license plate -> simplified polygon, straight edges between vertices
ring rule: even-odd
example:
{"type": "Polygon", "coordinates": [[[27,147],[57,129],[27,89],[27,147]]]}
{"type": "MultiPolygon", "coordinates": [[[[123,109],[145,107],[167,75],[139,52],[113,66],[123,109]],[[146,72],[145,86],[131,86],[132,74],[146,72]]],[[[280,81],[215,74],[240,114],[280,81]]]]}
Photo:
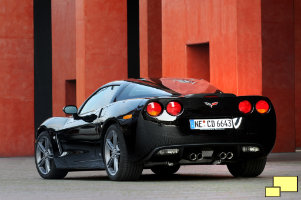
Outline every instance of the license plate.
{"type": "Polygon", "coordinates": [[[233,120],[231,119],[191,119],[190,122],[190,129],[195,130],[215,130],[232,129],[233,127],[233,120]]]}

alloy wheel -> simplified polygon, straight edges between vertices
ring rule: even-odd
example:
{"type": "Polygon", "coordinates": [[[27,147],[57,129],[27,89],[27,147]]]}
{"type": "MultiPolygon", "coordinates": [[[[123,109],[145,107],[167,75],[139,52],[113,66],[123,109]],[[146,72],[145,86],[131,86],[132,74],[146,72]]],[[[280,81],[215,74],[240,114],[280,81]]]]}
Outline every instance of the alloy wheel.
{"type": "Polygon", "coordinates": [[[113,130],[111,130],[107,135],[106,139],[105,140],[105,146],[104,151],[105,149],[105,162],[107,169],[108,173],[113,176],[118,172],[120,160],[120,150],[119,146],[117,133],[113,130]]]}
{"type": "Polygon", "coordinates": [[[53,159],[53,153],[51,145],[49,139],[45,137],[42,137],[38,142],[37,140],[36,151],[36,160],[37,166],[40,172],[45,175],[49,173],[51,169],[51,163],[53,159]]]}

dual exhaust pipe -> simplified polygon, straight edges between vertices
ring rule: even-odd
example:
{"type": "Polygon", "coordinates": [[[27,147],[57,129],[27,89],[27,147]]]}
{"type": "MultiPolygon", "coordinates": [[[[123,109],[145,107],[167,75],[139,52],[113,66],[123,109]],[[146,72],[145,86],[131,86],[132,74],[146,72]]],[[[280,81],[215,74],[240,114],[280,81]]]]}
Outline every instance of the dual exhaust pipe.
{"type": "Polygon", "coordinates": [[[194,153],[190,153],[192,154],[189,154],[188,158],[190,159],[188,160],[194,161],[198,160],[202,160],[203,158],[203,157],[202,153],[196,153],[198,154],[194,153]]]}
{"type": "MultiPolygon", "coordinates": [[[[217,156],[221,159],[219,160],[224,160],[226,159],[231,160],[234,156],[235,155],[231,152],[222,152],[217,156]]],[[[202,160],[203,158],[203,157],[202,153],[191,153],[191,155],[190,153],[188,157],[189,159],[189,160],[193,161],[202,160]]]]}
{"type": "Polygon", "coordinates": [[[226,152],[222,152],[217,156],[222,160],[229,159],[229,160],[233,158],[234,156],[235,155],[231,152],[225,153],[226,152]]]}

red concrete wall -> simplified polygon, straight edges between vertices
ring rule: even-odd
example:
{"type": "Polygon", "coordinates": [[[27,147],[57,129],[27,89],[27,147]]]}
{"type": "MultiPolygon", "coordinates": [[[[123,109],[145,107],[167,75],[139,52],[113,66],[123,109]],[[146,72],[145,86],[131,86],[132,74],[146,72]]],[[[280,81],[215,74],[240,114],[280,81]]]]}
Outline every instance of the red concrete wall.
{"type": "Polygon", "coordinates": [[[64,115],[62,109],[66,104],[66,102],[73,102],[69,97],[74,96],[73,86],[69,87],[67,80],[76,80],[76,103],[79,107],[86,98],[94,92],[100,86],[110,81],[127,78],[127,4],[126,0],[112,0],[108,1],[100,0],[91,0],[87,1],[81,0],[52,0],[52,32],[53,54],[53,115],[58,116],[64,115]]]}
{"type": "Polygon", "coordinates": [[[262,53],[262,63],[263,67],[262,74],[262,81],[263,95],[268,96],[272,101],[275,107],[277,118],[277,133],[276,144],[274,150],[278,152],[282,152],[295,151],[295,111],[294,68],[294,4],[293,0],[289,0],[285,1],[281,0],[262,0],[262,46],[263,44],[262,53]]]}
{"type": "Polygon", "coordinates": [[[237,64],[237,95],[262,95],[262,43],[261,20],[261,0],[238,0],[237,3],[237,57],[236,66],[237,64]]]}
{"type": "Polygon", "coordinates": [[[140,0],[139,4],[140,14],[140,56],[140,77],[151,77],[155,78],[162,77],[162,0],[140,0]]]}
{"type": "Polygon", "coordinates": [[[85,8],[84,10],[85,3],[84,5],[85,0],[75,0],[76,2],[75,8],[76,12],[75,18],[76,20],[76,31],[75,29],[76,35],[76,82],[77,80],[76,92],[77,96],[76,97],[77,106],[79,107],[84,100],[86,99],[85,84],[85,44],[86,40],[85,33],[85,8]]]}
{"type": "Polygon", "coordinates": [[[79,105],[94,91],[103,84],[113,80],[123,79],[127,78],[127,0],[112,0],[108,1],[100,0],[92,0],[86,1],[80,0],[76,0],[76,65],[77,103],[79,105]]]}
{"type": "MultiPolygon", "coordinates": [[[[191,0],[187,1],[181,0],[170,1],[166,0],[162,0],[162,65],[164,77],[186,77],[191,76],[187,64],[187,45],[209,42],[210,50],[210,81],[222,90],[226,92],[232,92],[240,95],[253,94],[261,94],[261,30],[260,7],[260,0],[205,0],[201,2],[198,0],[191,0]]],[[[198,78],[202,78],[201,73],[198,78]]]]}
{"type": "Polygon", "coordinates": [[[148,68],[148,23],[147,24],[148,18],[148,12],[147,8],[148,8],[147,4],[148,0],[140,0],[139,3],[139,35],[140,59],[140,76],[143,77],[149,77],[148,68]]]}
{"type": "Polygon", "coordinates": [[[76,105],[76,80],[66,80],[65,85],[65,89],[66,93],[65,98],[65,105],[76,105]]]}
{"type": "Polygon", "coordinates": [[[66,80],[71,80],[75,79],[76,60],[75,57],[76,54],[75,31],[76,20],[75,16],[75,0],[52,0],[52,80],[53,112],[53,116],[64,116],[62,109],[66,104],[67,100],[69,102],[68,96],[72,97],[72,93],[68,94],[66,90],[66,80]]]}
{"type": "Polygon", "coordinates": [[[187,77],[195,78],[199,78],[200,76],[207,81],[210,81],[210,62],[209,57],[210,59],[209,50],[209,45],[203,44],[201,44],[196,45],[188,45],[186,50],[187,52],[187,77]]]}
{"type": "Polygon", "coordinates": [[[295,0],[294,3],[294,12],[295,34],[294,32],[295,38],[295,108],[296,136],[296,147],[301,147],[301,0],[295,0]]]}
{"type": "Polygon", "coordinates": [[[0,85],[0,140],[0,157],[33,155],[34,125],[34,63],[33,50],[34,46],[33,39],[33,1],[31,0],[14,1],[10,0],[1,0],[0,3],[0,85]]]}

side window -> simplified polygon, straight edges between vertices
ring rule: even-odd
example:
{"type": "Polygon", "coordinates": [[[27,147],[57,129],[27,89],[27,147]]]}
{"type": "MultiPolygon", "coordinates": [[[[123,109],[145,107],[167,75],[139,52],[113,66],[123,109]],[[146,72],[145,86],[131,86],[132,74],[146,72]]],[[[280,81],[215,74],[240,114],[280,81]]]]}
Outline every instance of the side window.
{"type": "Polygon", "coordinates": [[[142,98],[150,97],[165,96],[171,96],[172,94],[167,92],[163,90],[158,89],[153,87],[139,84],[133,84],[127,86],[118,97],[117,99],[118,101],[127,99],[142,98]]]}
{"type": "Polygon", "coordinates": [[[119,88],[119,86],[110,86],[103,88],[100,90],[89,99],[85,104],[80,112],[80,114],[82,114],[90,112],[99,108],[101,108],[111,103],[113,97],[116,93],[119,88]]]}

